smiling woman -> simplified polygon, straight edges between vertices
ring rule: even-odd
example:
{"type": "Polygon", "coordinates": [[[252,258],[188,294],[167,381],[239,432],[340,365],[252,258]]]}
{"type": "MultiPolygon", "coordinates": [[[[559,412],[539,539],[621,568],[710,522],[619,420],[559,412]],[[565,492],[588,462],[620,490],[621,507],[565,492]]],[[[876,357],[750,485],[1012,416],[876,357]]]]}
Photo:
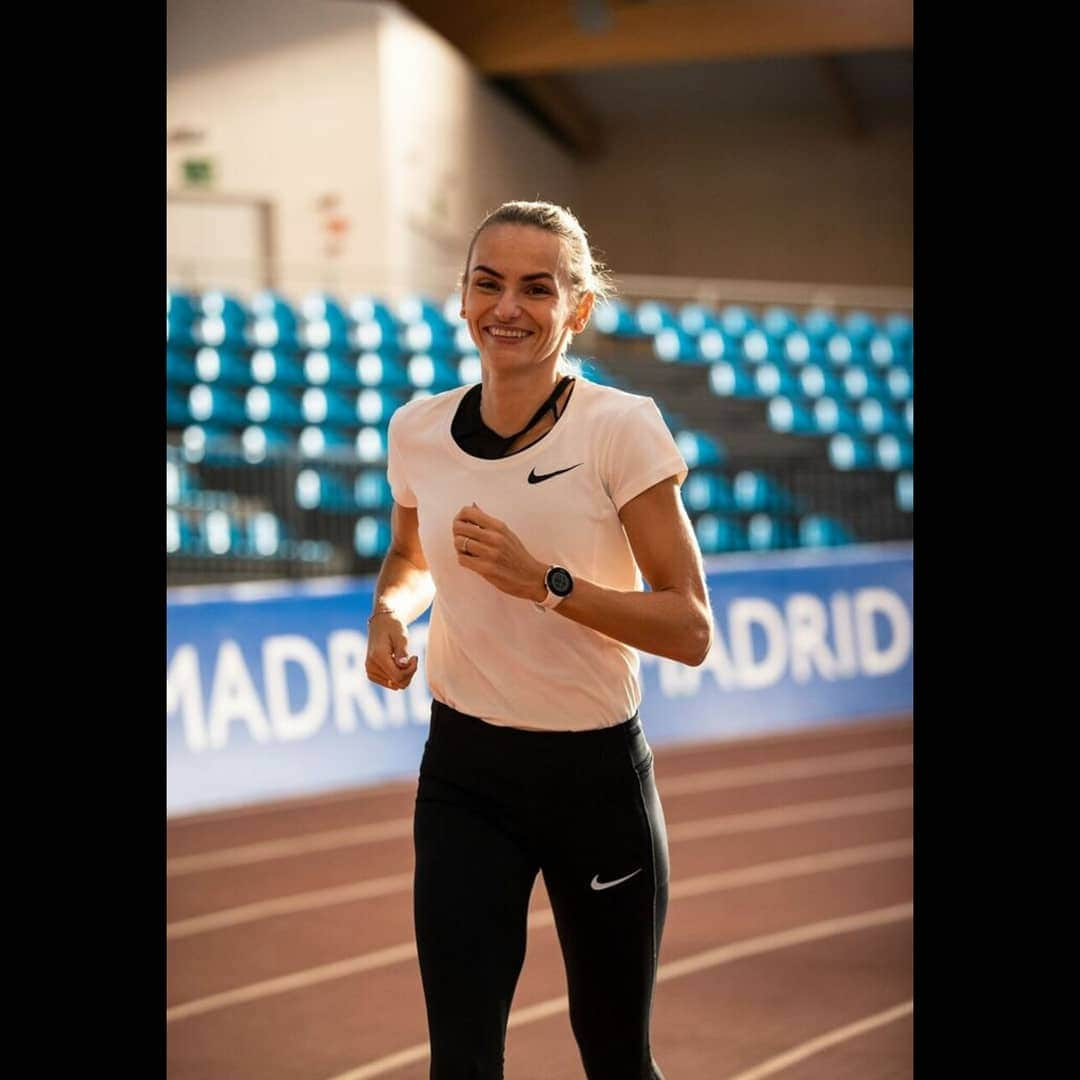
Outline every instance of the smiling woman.
{"type": "Polygon", "coordinates": [[[435,1078],[501,1077],[507,1017],[524,956],[529,895],[538,872],[544,875],[566,964],[572,1027],[588,1077],[663,1077],[650,1051],[649,1019],[668,891],[667,833],[642,723],[638,649],[693,665],[702,663],[712,642],[712,621],[700,555],[678,491],[688,469],[652,398],[596,385],[569,372],[565,351],[607,289],[606,271],[593,261],[585,233],[569,211],[549,203],[506,203],[481,223],[470,244],[462,280],[462,316],[480,353],[481,382],[408,403],[395,411],[389,427],[388,477],[393,495],[393,537],[377,581],[368,637],[367,675],[381,686],[403,690],[417,673],[417,658],[408,656],[408,625],[431,604],[426,673],[433,700],[430,734],[421,764],[414,823],[414,917],[435,1078]]]}

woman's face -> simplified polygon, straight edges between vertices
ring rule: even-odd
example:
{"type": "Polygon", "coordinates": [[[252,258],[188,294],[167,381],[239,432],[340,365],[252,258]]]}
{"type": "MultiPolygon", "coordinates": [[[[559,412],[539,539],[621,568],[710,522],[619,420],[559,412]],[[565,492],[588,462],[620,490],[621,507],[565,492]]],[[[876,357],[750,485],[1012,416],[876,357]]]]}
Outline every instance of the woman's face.
{"type": "Polygon", "coordinates": [[[535,226],[500,224],[486,227],[475,240],[464,290],[462,312],[485,363],[501,370],[517,370],[540,365],[562,352],[568,335],[583,330],[591,307],[591,293],[575,306],[570,282],[562,265],[562,239],[535,226]]]}

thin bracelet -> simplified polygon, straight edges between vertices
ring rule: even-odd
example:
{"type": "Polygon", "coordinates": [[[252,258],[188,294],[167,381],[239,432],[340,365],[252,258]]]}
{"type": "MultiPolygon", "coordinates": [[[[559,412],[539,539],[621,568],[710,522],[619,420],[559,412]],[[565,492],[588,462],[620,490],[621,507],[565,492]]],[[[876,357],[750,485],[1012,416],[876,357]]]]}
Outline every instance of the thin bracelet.
{"type": "Polygon", "coordinates": [[[367,622],[370,626],[370,622],[377,616],[383,614],[395,615],[393,609],[382,607],[372,612],[372,613],[368,618],[367,622]]]}

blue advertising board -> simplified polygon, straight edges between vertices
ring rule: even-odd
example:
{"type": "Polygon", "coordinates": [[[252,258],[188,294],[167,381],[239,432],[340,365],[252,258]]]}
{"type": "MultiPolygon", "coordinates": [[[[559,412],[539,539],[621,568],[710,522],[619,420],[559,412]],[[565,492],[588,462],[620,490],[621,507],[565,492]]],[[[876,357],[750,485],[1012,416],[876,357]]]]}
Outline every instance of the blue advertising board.
{"type": "MultiPolygon", "coordinates": [[[[169,590],[167,605],[167,812],[169,816],[415,776],[427,734],[431,700],[423,677],[427,615],[410,627],[409,650],[420,658],[418,675],[405,692],[390,692],[368,681],[364,673],[367,618],[375,579],[338,578],[302,583],[271,583],[169,590]]],[[[909,711],[913,703],[913,554],[910,544],[889,544],[706,559],[706,574],[715,623],[714,644],[704,664],[694,668],[641,652],[642,720],[651,745],[758,734],[909,711]]]]}

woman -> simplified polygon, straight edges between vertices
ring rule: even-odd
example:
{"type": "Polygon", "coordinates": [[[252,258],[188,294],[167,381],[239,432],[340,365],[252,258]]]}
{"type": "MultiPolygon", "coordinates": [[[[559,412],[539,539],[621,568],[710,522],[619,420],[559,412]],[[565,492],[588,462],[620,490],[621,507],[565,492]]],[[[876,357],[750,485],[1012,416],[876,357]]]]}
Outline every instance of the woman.
{"type": "Polygon", "coordinates": [[[388,475],[394,498],[391,545],[379,574],[369,626],[368,677],[385,688],[403,690],[417,671],[417,657],[408,655],[407,626],[433,602],[425,664],[433,702],[415,809],[414,919],[430,1036],[432,1080],[502,1077],[507,1018],[525,952],[528,903],[537,872],[543,873],[567,970],[571,1024],[589,1080],[663,1077],[649,1050],[650,1010],[669,887],[666,830],[641,721],[638,649],[698,666],[711,646],[712,622],[699,551],[678,493],[687,468],[652,399],[596,385],[570,374],[565,351],[606,289],[602,269],[593,262],[585,234],[571,213],[552,204],[512,202],[488,216],[473,235],[462,281],[462,315],[481,356],[482,382],[409,403],[396,411],[389,426],[388,475]]]}

